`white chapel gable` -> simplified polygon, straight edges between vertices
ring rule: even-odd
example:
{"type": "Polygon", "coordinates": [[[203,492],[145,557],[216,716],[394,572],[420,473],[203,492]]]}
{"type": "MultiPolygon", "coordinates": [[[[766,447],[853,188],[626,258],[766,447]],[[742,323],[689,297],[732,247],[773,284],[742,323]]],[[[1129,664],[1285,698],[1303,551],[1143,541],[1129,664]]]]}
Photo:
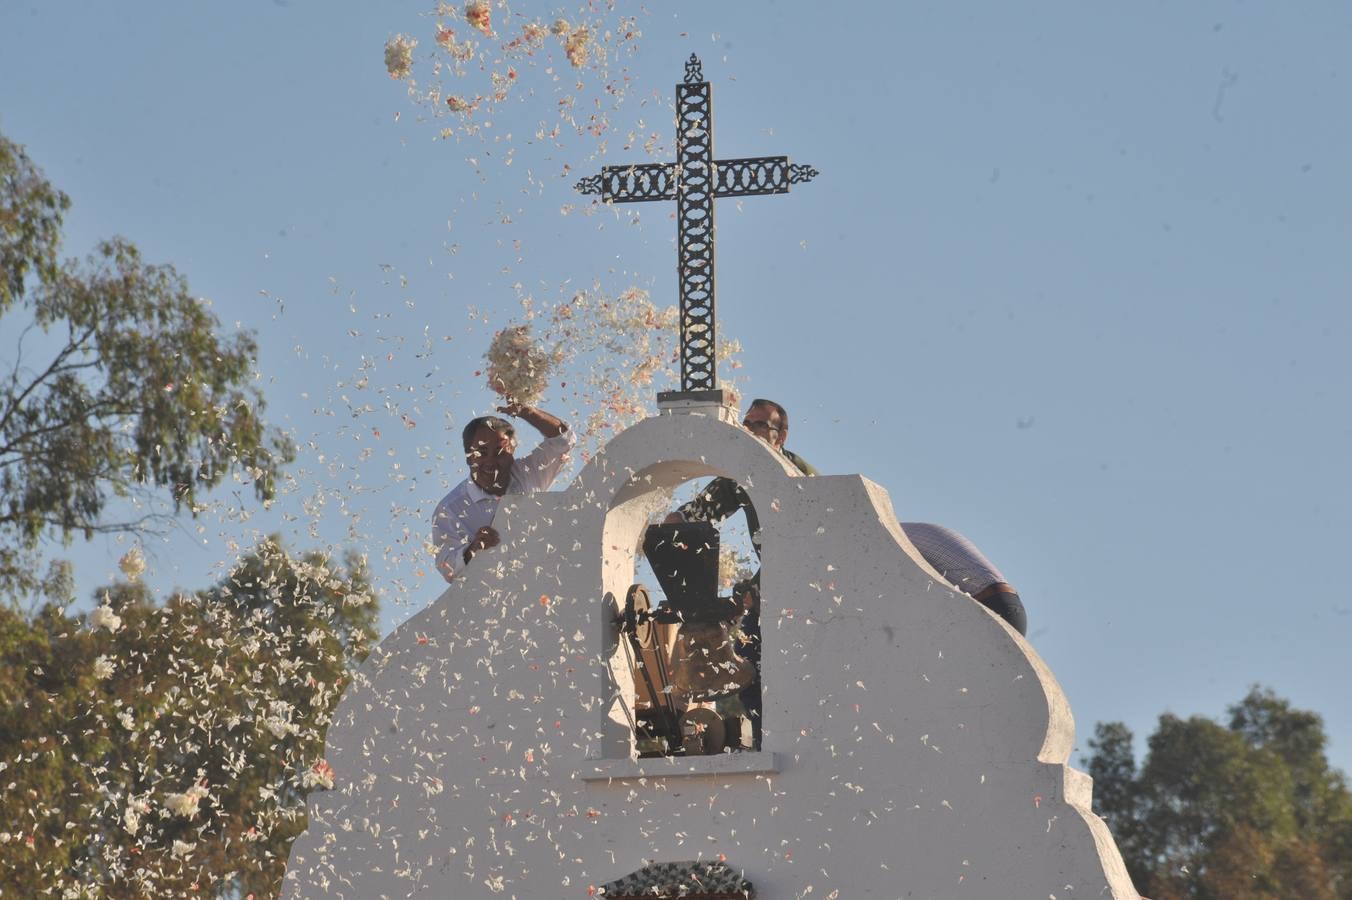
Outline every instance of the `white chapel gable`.
{"type": "Polygon", "coordinates": [[[291,897],[584,898],[680,873],[715,872],[760,898],[1136,898],[1110,835],[1090,809],[1090,780],[1066,765],[1073,742],[1073,718],[1060,688],[1033,648],[1001,620],[947,584],[924,563],[902,534],[886,491],[859,475],[803,477],[777,453],[738,426],[733,411],[712,407],[651,417],[616,437],[565,490],[505,499],[495,521],[503,544],[480,554],[439,598],[384,639],[345,694],[328,734],[327,758],[335,770],[335,787],[312,796],[309,827],[293,846],[285,885],[291,897]],[[671,492],[684,480],[724,474],[743,484],[760,518],[762,533],[763,737],[760,749],[696,756],[634,757],[635,675],[616,623],[645,527],[670,508],[671,492]]]}

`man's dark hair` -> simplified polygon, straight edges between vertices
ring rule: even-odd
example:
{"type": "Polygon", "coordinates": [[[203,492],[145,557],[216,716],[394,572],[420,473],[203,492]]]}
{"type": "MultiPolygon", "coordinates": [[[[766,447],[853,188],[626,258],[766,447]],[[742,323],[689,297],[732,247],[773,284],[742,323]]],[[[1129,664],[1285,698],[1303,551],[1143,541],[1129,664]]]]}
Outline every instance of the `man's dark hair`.
{"type": "Polygon", "coordinates": [[[462,433],[462,442],[464,451],[467,455],[471,450],[471,444],[475,432],[482,426],[489,426],[495,431],[501,433],[514,434],[514,428],[510,422],[499,417],[489,415],[474,418],[466,425],[462,433]]]}
{"type": "Polygon", "coordinates": [[[750,407],[767,407],[778,413],[780,421],[779,425],[780,431],[787,431],[789,426],[789,417],[787,412],[783,406],[776,402],[768,399],[759,398],[752,400],[750,407]]]}

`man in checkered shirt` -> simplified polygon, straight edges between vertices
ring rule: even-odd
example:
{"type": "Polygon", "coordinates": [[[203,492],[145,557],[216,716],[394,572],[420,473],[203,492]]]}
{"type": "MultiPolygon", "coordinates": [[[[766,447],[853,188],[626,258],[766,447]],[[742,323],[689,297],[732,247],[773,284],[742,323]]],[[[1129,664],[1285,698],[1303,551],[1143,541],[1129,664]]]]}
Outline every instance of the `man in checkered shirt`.
{"type": "Polygon", "coordinates": [[[1006,581],[1002,573],[963,535],[946,527],[928,523],[906,522],[900,524],[905,533],[922,557],[952,585],[968,594],[1005,620],[1022,635],[1026,635],[1026,614],[1018,593],[1006,581]]]}

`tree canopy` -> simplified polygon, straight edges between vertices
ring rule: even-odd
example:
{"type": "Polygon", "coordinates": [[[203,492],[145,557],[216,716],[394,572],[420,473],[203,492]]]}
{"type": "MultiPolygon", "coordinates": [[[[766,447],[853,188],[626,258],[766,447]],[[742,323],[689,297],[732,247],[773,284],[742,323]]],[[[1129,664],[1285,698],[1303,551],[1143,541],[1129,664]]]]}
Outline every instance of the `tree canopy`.
{"type": "Polygon", "coordinates": [[[1095,784],[1095,803],[1113,831],[1138,890],[1155,900],[1349,900],[1352,896],[1352,798],[1344,774],[1328,765],[1322,719],[1317,714],[1297,709],[1270,691],[1256,687],[1230,710],[1226,725],[1203,717],[1161,716],[1143,764],[1137,768],[1131,731],[1120,723],[1098,724],[1086,764],[1095,784]]]}
{"type": "Polygon", "coordinates": [[[158,604],[143,585],[129,581],[109,587],[91,613],[75,617],[50,604],[31,616],[0,606],[0,784],[0,896],[71,896],[273,896],[279,891],[291,842],[306,827],[305,797],[310,791],[331,786],[333,774],[322,757],[327,724],[353,669],[367,654],[375,636],[376,604],[359,559],[337,562],[316,554],[293,558],[275,539],[262,543],[216,586],[158,604]]]}
{"type": "Polygon", "coordinates": [[[181,509],[195,510],[198,493],[232,477],[251,482],[258,498],[271,499],[279,468],[294,457],[289,438],[263,422],[264,398],[254,383],[255,337],[247,331],[225,336],[208,303],[190,294],[185,280],[172,266],[147,264],[134,244],[119,236],[102,241],[84,261],[61,259],[62,222],[71,200],[49,182],[20,146],[0,134],[0,328],[17,340],[13,363],[0,372],[0,588],[13,597],[41,588],[38,562],[45,543],[151,527],[181,509]]]}

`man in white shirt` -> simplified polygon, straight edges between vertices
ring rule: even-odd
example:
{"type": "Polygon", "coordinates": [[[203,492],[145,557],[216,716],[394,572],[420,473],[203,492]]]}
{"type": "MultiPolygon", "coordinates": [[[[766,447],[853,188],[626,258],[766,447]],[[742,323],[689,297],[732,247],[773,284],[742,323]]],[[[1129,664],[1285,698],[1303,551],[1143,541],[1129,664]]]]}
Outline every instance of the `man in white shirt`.
{"type": "Polygon", "coordinates": [[[500,537],[491,524],[502,497],[508,493],[525,493],[549,488],[562,467],[573,442],[573,436],[567,425],[555,416],[534,407],[510,404],[497,409],[501,413],[527,421],[546,438],[524,459],[516,460],[517,439],[512,423],[495,416],[480,416],[467,424],[461,436],[471,475],[455,487],[438,505],[433,516],[432,540],[438,572],[450,583],[477,552],[499,544],[500,537]]]}

